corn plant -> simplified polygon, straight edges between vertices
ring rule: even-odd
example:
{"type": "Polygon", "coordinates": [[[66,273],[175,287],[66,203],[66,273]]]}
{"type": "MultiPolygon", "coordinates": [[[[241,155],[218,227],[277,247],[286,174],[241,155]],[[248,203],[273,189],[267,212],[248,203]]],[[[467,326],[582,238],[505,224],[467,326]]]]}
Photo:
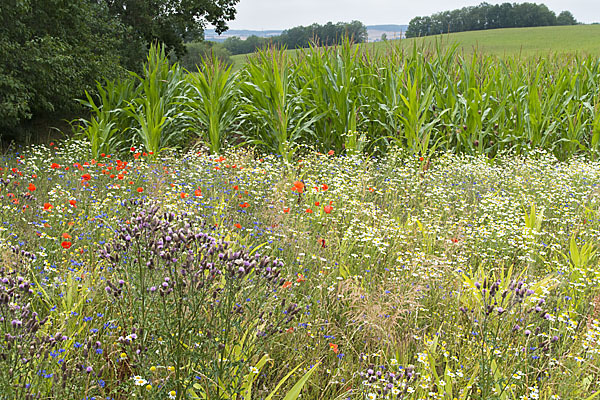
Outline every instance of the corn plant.
{"type": "Polygon", "coordinates": [[[220,152],[227,132],[238,118],[238,103],[236,99],[239,89],[235,76],[232,72],[231,66],[227,67],[214,55],[208,62],[205,58],[202,65],[198,68],[198,72],[187,76],[191,86],[191,93],[187,99],[187,113],[196,124],[206,132],[206,137],[211,153],[216,154],[220,152]]]}
{"type": "Polygon", "coordinates": [[[182,100],[189,89],[184,77],[184,72],[177,64],[170,66],[163,48],[152,46],[149,53],[143,76],[136,76],[140,83],[140,94],[138,98],[132,100],[127,109],[128,115],[138,123],[133,127],[134,137],[128,139],[133,142],[140,140],[145,150],[152,154],[157,155],[161,150],[182,144],[188,125],[188,120],[184,117],[182,100]]]}
{"type": "Polygon", "coordinates": [[[255,57],[249,59],[241,80],[242,99],[244,112],[243,117],[248,123],[244,127],[248,130],[243,133],[248,143],[262,146],[268,150],[283,156],[286,161],[290,161],[297,148],[298,144],[314,139],[312,125],[317,120],[314,108],[309,108],[303,99],[308,87],[308,82],[296,84],[296,75],[298,70],[290,68],[289,61],[284,50],[260,50],[255,57]]]}

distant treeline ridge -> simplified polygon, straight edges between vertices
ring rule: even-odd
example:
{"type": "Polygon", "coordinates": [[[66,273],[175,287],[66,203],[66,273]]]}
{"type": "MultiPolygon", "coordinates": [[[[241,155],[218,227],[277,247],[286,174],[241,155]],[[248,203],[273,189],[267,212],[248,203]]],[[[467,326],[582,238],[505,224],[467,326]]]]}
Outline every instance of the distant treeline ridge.
{"type": "Polygon", "coordinates": [[[327,46],[341,43],[342,38],[346,36],[350,37],[356,43],[361,43],[367,41],[367,28],[361,21],[353,21],[349,23],[339,22],[335,24],[331,22],[321,25],[316,23],[308,26],[299,26],[283,31],[281,35],[263,38],[253,35],[244,40],[238,37],[230,37],[223,42],[223,46],[233,55],[251,53],[258,49],[271,45],[278,47],[285,47],[289,49],[302,48],[309,47],[310,43],[313,42],[327,46]]]}
{"type": "Polygon", "coordinates": [[[569,25],[574,25],[578,23],[569,11],[563,11],[558,16],[544,4],[526,3],[506,3],[493,5],[485,2],[479,5],[437,13],[430,16],[413,18],[409,23],[406,33],[406,37],[417,37],[447,33],[503,28],[569,25]]]}

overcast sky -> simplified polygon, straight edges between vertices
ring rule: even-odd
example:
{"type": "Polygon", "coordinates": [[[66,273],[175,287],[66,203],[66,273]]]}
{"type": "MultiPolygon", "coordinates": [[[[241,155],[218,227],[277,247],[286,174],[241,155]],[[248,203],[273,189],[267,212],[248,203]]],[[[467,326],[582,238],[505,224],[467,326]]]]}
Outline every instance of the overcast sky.
{"type": "MultiPolygon", "coordinates": [[[[478,1],[460,0],[240,0],[236,8],[237,12],[236,19],[228,24],[231,29],[249,29],[254,30],[285,29],[300,25],[309,25],[313,23],[340,22],[349,22],[353,20],[359,20],[366,25],[387,24],[408,24],[413,17],[429,15],[433,13],[480,4],[483,0],[478,1]]],[[[546,4],[549,8],[557,14],[564,10],[571,11],[577,20],[584,23],[600,22],[600,0],[529,0],[529,2],[546,4]]],[[[492,1],[487,2],[493,4],[508,2],[523,2],[514,0],[492,1]]]]}

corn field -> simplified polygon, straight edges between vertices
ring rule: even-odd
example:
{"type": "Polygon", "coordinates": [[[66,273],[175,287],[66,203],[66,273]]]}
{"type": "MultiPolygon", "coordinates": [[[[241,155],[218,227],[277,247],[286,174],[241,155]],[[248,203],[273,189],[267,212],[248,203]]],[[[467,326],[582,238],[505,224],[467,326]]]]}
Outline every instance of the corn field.
{"type": "Polygon", "coordinates": [[[342,46],[325,48],[311,47],[291,56],[283,50],[271,49],[253,54],[240,71],[234,72],[214,58],[207,60],[195,71],[186,71],[176,64],[170,65],[162,49],[152,47],[143,76],[132,75],[129,81],[99,83],[100,99],[89,95],[86,102],[92,111],[90,120],[80,119],[79,132],[90,141],[93,154],[124,151],[135,144],[156,155],[165,148],[186,147],[194,137],[202,140],[213,153],[220,153],[226,145],[249,145],[280,155],[289,161],[297,154],[307,150],[322,152],[384,154],[392,147],[406,148],[410,153],[425,157],[436,151],[494,156],[506,151],[521,154],[535,148],[547,150],[562,160],[578,153],[597,155],[600,136],[600,59],[575,55],[550,55],[538,58],[501,58],[475,54],[469,57],[459,54],[456,47],[413,47],[409,50],[393,44],[384,52],[367,52],[347,41],[342,46]]]}

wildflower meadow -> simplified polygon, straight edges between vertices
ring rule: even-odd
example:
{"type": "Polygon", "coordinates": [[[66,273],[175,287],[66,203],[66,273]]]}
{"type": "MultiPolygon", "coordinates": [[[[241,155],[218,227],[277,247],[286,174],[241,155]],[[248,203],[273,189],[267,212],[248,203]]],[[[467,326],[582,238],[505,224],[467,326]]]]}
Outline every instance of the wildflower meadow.
{"type": "Polygon", "coordinates": [[[261,53],[238,74],[209,63],[192,75],[167,64],[158,51],[150,54],[145,75],[100,85],[100,98],[86,98],[92,114],[75,126],[77,136],[46,144],[11,148],[0,157],[0,399],[502,399],[593,399],[600,396],[600,298],[597,247],[600,225],[600,163],[598,156],[598,61],[529,64],[478,59],[453,65],[452,54],[433,59],[419,50],[396,59],[406,69],[386,70],[349,48],[319,58],[308,52],[303,60],[286,60],[283,52],[261,53]],[[393,82],[385,96],[370,102],[374,82],[393,82]],[[497,80],[478,79],[493,66],[497,80]],[[398,91],[395,108],[384,105],[398,91]],[[308,79],[311,68],[321,68],[315,79],[308,79]],[[547,82],[546,92],[533,85],[547,82]],[[189,141],[192,130],[200,140],[189,141]]]}

